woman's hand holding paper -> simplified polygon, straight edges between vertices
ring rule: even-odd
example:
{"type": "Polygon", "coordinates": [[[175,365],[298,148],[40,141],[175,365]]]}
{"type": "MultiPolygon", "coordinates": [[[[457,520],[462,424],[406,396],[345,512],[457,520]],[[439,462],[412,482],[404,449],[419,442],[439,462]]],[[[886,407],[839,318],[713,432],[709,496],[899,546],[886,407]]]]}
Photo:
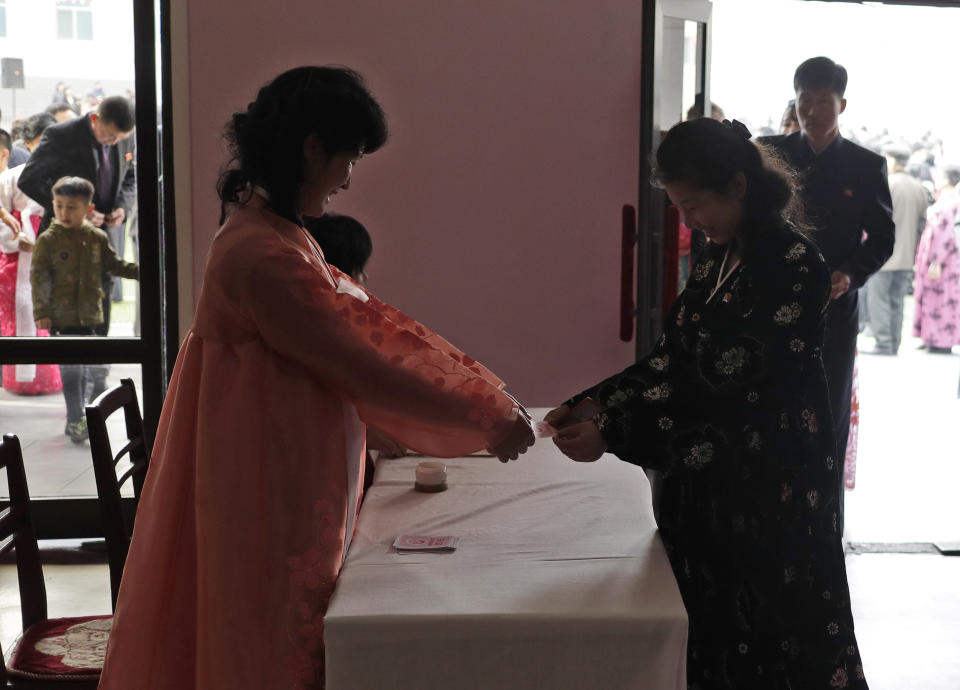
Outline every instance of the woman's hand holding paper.
{"type": "Polygon", "coordinates": [[[531,426],[530,419],[524,412],[518,412],[517,418],[511,431],[499,445],[490,450],[503,462],[516,459],[528,449],[536,440],[531,426]]]}

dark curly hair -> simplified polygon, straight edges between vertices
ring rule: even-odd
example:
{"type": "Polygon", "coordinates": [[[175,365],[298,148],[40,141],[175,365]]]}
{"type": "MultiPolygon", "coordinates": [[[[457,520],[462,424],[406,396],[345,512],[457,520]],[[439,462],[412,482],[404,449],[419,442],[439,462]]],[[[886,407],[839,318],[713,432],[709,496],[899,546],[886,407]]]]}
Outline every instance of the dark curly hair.
{"type": "Polygon", "coordinates": [[[370,153],[382,147],[388,137],[385,114],[359,74],[345,67],[323,66],[303,66],[286,71],[261,88],[255,100],[243,111],[233,115],[224,132],[231,158],[221,171],[217,186],[221,204],[221,224],[225,219],[227,205],[240,201],[253,185],[259,185],[269,193],[271,207],[281,215],[291,219],[300,219],[299,192],[304,179],[303,143],[311,135],[316,135],[329,156],[347,152],[370,153]]]}
{"type": "Polygon", "coordinates": [[[749,139],[749,132],[740,123],[720,122],[705,117],[680,123],[670,129],[656,153],[652,179],[654,185],[661,186],[665,183],[682,182],[719,193],[724,193],[737,173],[743,173],[746,179],[746,192],[743,217],[738,237],[744,255],[750,254],[760,234],[770,227],[788,224],[807,235],[809,229],[804,221],[802,203],[797,193],[798,181],[797,173],[772,149],[749,139]]]}

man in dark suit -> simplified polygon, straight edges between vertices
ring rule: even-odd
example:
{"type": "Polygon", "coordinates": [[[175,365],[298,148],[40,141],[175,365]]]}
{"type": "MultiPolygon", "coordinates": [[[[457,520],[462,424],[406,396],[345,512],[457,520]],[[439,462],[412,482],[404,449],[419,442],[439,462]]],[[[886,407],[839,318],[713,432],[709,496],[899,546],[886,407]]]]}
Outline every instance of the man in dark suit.
{"type": "MultiPolygon", "coordinates": [[[[45,209],[40,231],[44,231],[52,218],[52,186],[63,176],[77,176],[91,181],[95,186],[94,208],[87,217],[92,223],[106,231],[115,250],[121,254],[124,222],[136,205],[136,149],[133,134],[135,120],[133,108],[124,97],[114,96],[103,100],[95,112],[47,128],[39,145],[32,154],[19,179],[19,188],[45,209]]],[[[104,276],[104,323],[95,328],[96,334],[106,336],[109,329],[112,277],[104,276]]]]}
{"type": "Polygon", "coordinates": [[[823,356],[837,438],[837,463],[841,483],[838,516],[841,533],[843,525],[843,465],[850,423],[852,377],[858,329],[858,289],[887,261],[893,250],[895,234],[885,158],[844,139],[838,132],[838,117],[845,109],[846,69],[825,57],[807,59],[797,68],[794,78],[797,115],[802,131],[766,138],[762,142],[776,147],[801,175],[802,195],[808,220],[815,230],[812,239],[817,243],[832,273],[831,303],[828,309],[823,356]]]}

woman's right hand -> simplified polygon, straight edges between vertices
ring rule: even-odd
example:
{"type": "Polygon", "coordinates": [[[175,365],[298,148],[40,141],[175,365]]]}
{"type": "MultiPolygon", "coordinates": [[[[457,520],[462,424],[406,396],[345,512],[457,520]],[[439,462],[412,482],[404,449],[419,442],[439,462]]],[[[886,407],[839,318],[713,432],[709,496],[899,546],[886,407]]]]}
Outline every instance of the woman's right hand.
{"type": "Polygon", "coordinates": [[[529,418],[522,413],[518,413],[517,418],[512,429],[505,439],[495,448],[490,449],[502,462],[516,459],[534,444],[535,438],[529,418]]]}

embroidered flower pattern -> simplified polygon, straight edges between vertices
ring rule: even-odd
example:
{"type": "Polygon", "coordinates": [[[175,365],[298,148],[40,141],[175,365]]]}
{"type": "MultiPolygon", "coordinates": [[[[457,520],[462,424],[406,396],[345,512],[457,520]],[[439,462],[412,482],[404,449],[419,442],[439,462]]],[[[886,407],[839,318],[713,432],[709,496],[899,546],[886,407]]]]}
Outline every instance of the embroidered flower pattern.
{"type": "Polygon", "coordinates": [[[674,421],[669,417],[664,416],[659,418],[657,424],[660,429],[666,431],[671,429],[674,425],[674,421]]]}
{"type": "Polygon", "coordinates": [[[804,341],[798,338],[790,340],[789,347],[791,351],[797,353],[803,352],[805,345],[804,341]]]}
{"type": "Polygon", "coordinates": [[[497,415],[497,398],[492,394],[485,396],[475,392],[471,397],[471,407],[467,415],[469,420],[473,422],[478,422],[481,429],[487,431],[493,428],[497,415]]]}
{"type": "Polygon", "coordinates": [[[635,391],[631,388],[626,388],[624,389],[620,389],[616,391],[607,398],[607,406],[617,405],[625,402],[634,397],[635,391]]]}
{"type": "Polygon", "coordinates": [[[838,668],[831,679],[831,687],[844,688],[848,686],[848,676],[846,670],[842,668],[838,668]]]}
{"type": "Polygon", "coordinates": [[[654,357],[649,360],[649,365],[651,369],[662,373],[668,369],[670,362],[670,355],[664,355],[659,357],[654,357]]]}
{"type": "Polygon", "coordinates": [[[715,261],[711,259],[704,263],[697,265],[694,270],[694,275],[697,280],[704,280],[709,274],[714,265],[715,261]]]}
{"type": "Polygon", "coordinates": [[[759,395],[756,391],[752,391],[747,394],[746,398],[748,402],[752,403],[756,403],[759,399],[759,395]]]}
{"type": "Polygon", "coordinates": [[[818,430],[818,423],[816,413],[812,409],[806,408],[801,413],[801,419],[804,427],[811,433],[816,433],[818,430]]]}
{"type": "Polygon", "coordinates": [[[804,286],[800,283],[795,283],[792,288],[794,292],[801,292],[804,286]]]}
{"type": "Polygon", "coordinates": [[[827,630],[828,634],[832,636],[836,635],[839,631],[839,625],[835,622],[830,622],[827,626],[827,630]]]}
{"type": "Polygon", "coordinates": [[[728,376],[741,373],[746,362],[747,356],[747,352],[745,348],[741,347],[735,347],[722,353],[720,359],[715,366],[717,372],[723,375],[728,376]]]}
{"type": "Polygon", "coordinates": [[[671,395],[672,391],[671,385],[667,383],[662,384],[649,388],[642,393],[645,400],[652,401],[663,400],[667,398],[671,395]]]}
{"type": "Polygon", "coordinates": [[[793,304],[781,306],[774,315],[774,321],[781,326],[786,326],[791,325],[797,322],[800,316],[802,309],[798,303],[791,303],[793,304]]]}
{"type": "Polygon", "coordinates": [[[713,459],[714,453],[714,448],[712,443],[706,441],[692,446],[683,461],[685,465],[698,469],[709,463],[713,459]]]}
{"type": "Polygon", "coordinates": [[[806,493],[805,497],[808,504],[810,508],[816,508],[819,504],[819,493],[816,489],[811,489],[806,493]]]}
{"type": "Polygon", "coordinates": [[[806,248],[803,243],[797,242],[789,248],[785,256],[786,260],[791,263],[796,261],[803,257],[806,253],[806,248]]]}

